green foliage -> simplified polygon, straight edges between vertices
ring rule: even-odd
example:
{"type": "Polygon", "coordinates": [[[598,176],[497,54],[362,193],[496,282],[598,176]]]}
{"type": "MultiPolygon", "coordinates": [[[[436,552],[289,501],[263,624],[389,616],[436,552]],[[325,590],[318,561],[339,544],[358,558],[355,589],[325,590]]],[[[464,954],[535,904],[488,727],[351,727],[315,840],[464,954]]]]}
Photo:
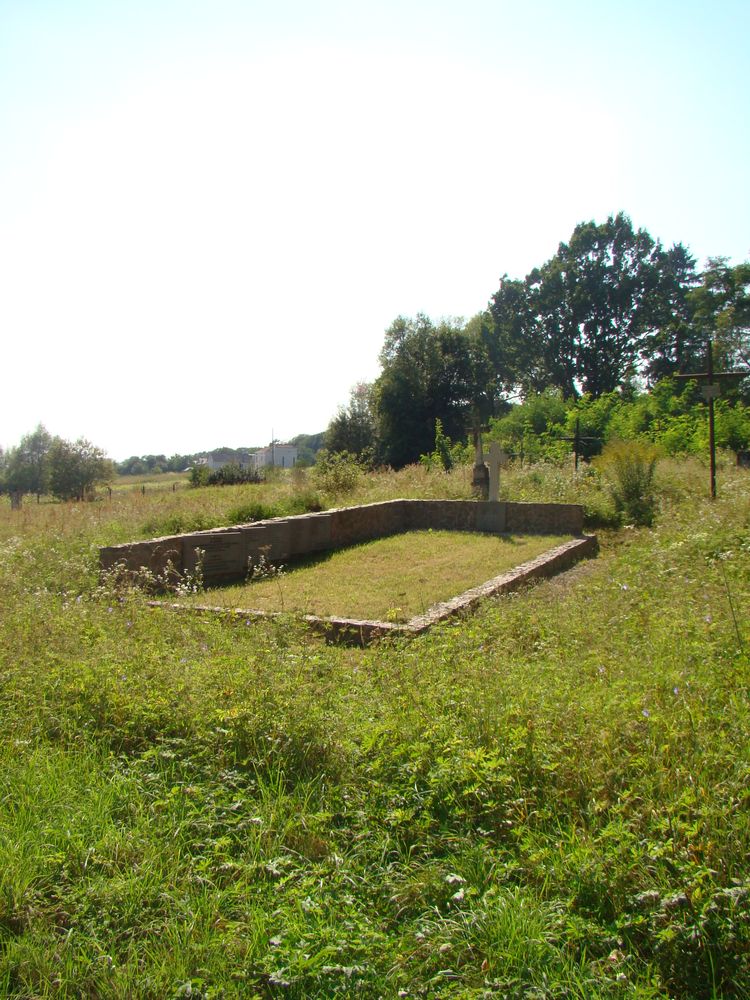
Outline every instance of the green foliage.
{"type": "Polygon", "coordinates": [[[296,446],[298,450],[298,456],[296,464],[299,467],[308,467],[314,465],[316,453],[325,445],[326,432],[320,432],[316,434],[300,434],[290,439],[290,443],[296,446]]]}
{"type": "Polygon", "coordinates": [[[116,465],[118,475],[132,475],[137,476],[149,474],[158,474],[164,472],[182,472],[192,466],[198,456],[175,454],[170,457],[161,454],[156,455],[132,456],[116,465]]]}
{"type": "Polygon", "coordinates": [[[340,407],[336,415],[331,421],[325,434],[325,448],[330,453],[348,453],[354,456],[361,462],[370,463],[374,454],[376,443],[376,424],[373,409],[373,393],[372,386],[366,383],[359,383],[352,388],[348,407],[340,407]]]}
{"type": "Polygon", "coordinates": [[[569,407],[559,390],[551,389],[542,393],[530,396],[520,404],[511,407],[505,415],[490,421],[490,438],[500,442],[508,454],[526,461],[536,461],[542,459],[561,459],[570,449],[570,445],[559,440],[564,432],[569,407]]]}
{"type": "Polygon", "coordinates": [[[382,371],[373,388],[373,406],[377,421],[378,445],[377,460],[398,469],[419,459],[420,455],[430,453],[433,446],[436,419],[440,420],[445,434],[453,440],[463,439],[472,420],[478,414],[485,417],[493,411],[497,392],[489,356],[480,332],[458,320],[444,320],[436,325],[426,316],[419,314],[415,319],[397,318],[388,329],[380,358],[382,371]]]}
{"type": "Polygon", "coordinates": [[[61,500],[82,500],[90,497],[95,486],[110,482],[114,476],[114,466],[102,450],[85,439],[81,438],[72,443],[55,437],[50,447],[48,455],[49,465],[49,486],[51,494],[61,500]]]}
{"type": "Polygon", "coordinates": [[[190,475],[190,485],[193,487],[204,487],[209,485],[210,471],[206,465],[195,465],[191,468],[190,475]]]}
{"type": "Polygon", "coordinates": [[[191,487],[212,486],[226,486],[255,483],[261,482],[263,477],[256,469],[245,467],[236,462],[231,462],[213,470],[204,465],[196,465],[191,469],[190,478],[191,487]]]}
{"type": "Polygon", "coordinates": [[[695,278],[694,262],[680,245],[665,252],[644,229],[635,231],[629,218],[621,213],[598,225],[592,221],[577,225],[568,243],[561,243],[555,257],[520,281],[504,278],[491,303],[494,329],[493,361],[507,390],[520,386],[525,393],[537,393],[554,386],[567,398],[576,396],[580,388],[594,398],[627,385],[644,364],[656,377],[683,365],[690,356],[683,323],[678,332],[656,334],[675,322],[677,313],[687,314],[686,295],[695,278]]]}
{"type": "Polygon", "coordinates": [[[454,464],[453,444],[450,439],[443,433],[442,423],[439,418],[436,418],[435,425],[435,444],[433,452],[427,455],[420,456],[420,461],[427,469],[440,468],[446,472],[450,471],[454,464]]]}
{"type": "Polygon", "coordinates": [[[605,448],[596,464],[608,481],[615,508],[630,524],[650,526],[653,522],[655,513],[654,475],[659,454],[655,447],[640,441],[612,441],[605,448]]]}
{"type": "Polygon", "coordinates": [[[17,447],[11,449],[3,458],[0,468],[0,489],[10,493],[22,494],[33,493],[38,497],[48,492],[50,477],[49,453],[53,442],[52,436],[40,423],[34,432],[23,437],[17,447]]]}
{"type": "MultiPolygon", "coordinates": [[[[609,440],[650,441],[669,455],[707,454],[708,446],[707,414],[704,400],[695,384],[665,379],[648,392],[625,395],[621,392],[606,393],[596,398],[586,394],[575,400],[564,400],[557,389],[532,396],[512,407],[505,415],[490,422],[490,438],[501,442],[508,453],[527,461],[561,461],[572,452],[577,425],[579,437],[579,455],[588,460],[598,453],[609,440]]],[[[750,445],[750,409],[739,400],[721,399],[715,403],[717,447],[738,451],[750,445]]]]}
{"type": "Polygon", "coordinates": [[[351,494],[357,487],[363,473],[362,468],[354,455],[344,452],[333,453],[324,448],[318,452],[313,470],[313,477],[318,488],[330,496],[345,496],[351,494]]]}
{"type": "Polygon", "coordinates": [[[690,294],[690,300],[697,322],[705,334],[710,334],[715,343],[715,360],[718,367],[731,368],[737,366],[750,367],[750,262],[745,262],[731,267],[725,257],[710,258],[699,285],[690,294]]]}

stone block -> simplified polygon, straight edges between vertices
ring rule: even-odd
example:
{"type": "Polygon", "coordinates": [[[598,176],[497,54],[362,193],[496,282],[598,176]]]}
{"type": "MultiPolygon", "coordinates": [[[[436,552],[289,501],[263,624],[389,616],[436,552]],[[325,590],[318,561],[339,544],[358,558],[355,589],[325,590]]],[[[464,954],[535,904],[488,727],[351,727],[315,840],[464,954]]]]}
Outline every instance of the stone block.
{"type": "Polygon", "coordinates": [[[331,546],[331,516],[325,513],[315,513],[293,517],[289,520],[290,530],[290,556],[300,556],[311,553],[329,550],[331,546]]]}
{"type": "Polygon", "coordinates": [[[497,501],[497,502],[490,501],[475,504],[476,509],[475,524],[473,530],[486,533],[502,533],[506,531],[506,503],[497,501]]]}
{"type": "Polygon", "coordinates": [[[292,552],[290,518],[261,522],[247,527],[243,527],[242,531],[245,544],[245,565],[247,570],[248,560],[252,560],[255,565],[262,554],[266,561],[277,564],[288,560],[292,552]]]}
{"type": "Polygon", "coordinates": [[[247,565],[245,544],[242,531],[201,532],[183,536],[182,540],[183,550],[183,568],[185,573],[195,573],[200,561],[204,583],[208,584],[244,579],[247,565]]]}

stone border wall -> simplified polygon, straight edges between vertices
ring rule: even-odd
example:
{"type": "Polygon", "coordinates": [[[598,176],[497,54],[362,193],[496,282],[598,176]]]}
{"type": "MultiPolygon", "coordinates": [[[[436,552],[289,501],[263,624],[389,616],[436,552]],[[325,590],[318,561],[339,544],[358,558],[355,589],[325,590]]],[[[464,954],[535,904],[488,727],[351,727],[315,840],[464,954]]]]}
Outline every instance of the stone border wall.
{"type": "Polygon", "coordinates": [[[405,531],[427,528],[498,533],[570,534],[580,536],[583,530],[583,509],[580,505],[449,500],[399,500],[255,522],[247,524],[100,548],[100,567],[103,572],[119,569],[134,575],[146,570],[165,585],[195,571],[201,562],[203,582],[207,586],[245,580],[250,563],[256,563],[262,555],[270,563],[285,563],[309,554],[340,548],[405,531]]]}

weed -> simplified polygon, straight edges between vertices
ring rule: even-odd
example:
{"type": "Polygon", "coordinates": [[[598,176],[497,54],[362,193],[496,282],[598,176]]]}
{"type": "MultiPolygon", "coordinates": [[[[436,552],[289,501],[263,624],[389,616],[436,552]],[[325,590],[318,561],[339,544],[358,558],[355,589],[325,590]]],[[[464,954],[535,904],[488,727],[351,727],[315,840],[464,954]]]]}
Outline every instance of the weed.
{"type": "Polygon", "coordinates": [[[636,440],[609,442],[596,462],[596,466],[603,474],[607,480],[616,511],[632,524],[649,526],[654,522],[655,508],[654,477],[659,452],[653,445],[636,440]]]}

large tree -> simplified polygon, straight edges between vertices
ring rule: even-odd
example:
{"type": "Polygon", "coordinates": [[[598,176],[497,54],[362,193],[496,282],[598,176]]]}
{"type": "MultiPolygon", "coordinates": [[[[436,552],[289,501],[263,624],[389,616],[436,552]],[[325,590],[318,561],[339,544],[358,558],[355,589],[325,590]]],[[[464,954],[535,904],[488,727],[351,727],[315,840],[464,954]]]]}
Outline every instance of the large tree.
{"type": "Polygon", "coordinates": [[[717,364],[729,368],[739,365],[750,366],[750,261],[733,266],[723,256],[709,259],[698,286],[690,294],[690,303],[692,307],[696,326],[702,334],[704,342],[710,337],[715,343],[717,364]]]}
{"type": "Polygon", "coordinates": [[[495,324],[493,358],[499,379],[506,388],[519,387],[524,394],[556,386],[568,397],[584,392],[596,397],[626,385],[638,374],[649,375],[649,362],[656,352],[661,358],[653,373],[663,374],[680,366],[686,355],[687,329],[679,323],[688,320],[687,292],[694,281],[693,260],[680,244],[666,251],[643,229],[634,230],[631,220],[621,212],[600,225],[592,221],[577,225],[568,243],[561,243],[554,257],[520,282],[504,278],[489,305],[495,324]],[[671,325],[671,330],[661,339],[656,335],[671,325]]]}
{"type": "Polygon", "coordinates": [[[694,319],[691,291],[699,280],[694,259],[683,245],[677,244],[667,250],[658,250],[657,281],[651,295],[649,318],[649,330],[642,345],[643,372],[649,383],[653,384],[667,376],[696,369],[705,351],[705,339],[694,319]]]}
{"type": "Polygon", "coordinates": [[[327,428],[325,439],[325,447],[330,453],[347,452],[360,458],[373,459],[375,444],[375,419],[372,403],[373,388],[371,384],[362,382],[352,387],[348,407],[341,406],[327,428]]]}
{"type": "Polygon", "coordinates": [[[413,319],[398,317],[388,328],[380,358],[382,371],[374,386],[373,401],[377,422],[379,460],[397,468],[418,460],[419,456],[433,451],[436,421],[440,419],[444,435],[454,439],[464,438],[474,413],[491,409],[494,392],[492,367],[479,332],[460,321],[444,320],[436,324],[422,314],[413,319]]]}
{"type": "Polygon", "coordinates": [[[54,496],[62,500],[82,500],[87,498],[96,485],[109,482],[114,474],[114,466],[102,450],[83,438],[72,443],[56,437],[49,450],[50,478],[50,490],[54,496]]]}
{"type": "Polygon", "coordinates": [[[36,494],[38,498],[49,490],[49,453],[53,440],[51,435],[41,423],[33,432],[24,436],[17,447],[10,449],[5,457],[3,472],[3,488],[9,493],[18,495],[29,494],[36,494]]]}

